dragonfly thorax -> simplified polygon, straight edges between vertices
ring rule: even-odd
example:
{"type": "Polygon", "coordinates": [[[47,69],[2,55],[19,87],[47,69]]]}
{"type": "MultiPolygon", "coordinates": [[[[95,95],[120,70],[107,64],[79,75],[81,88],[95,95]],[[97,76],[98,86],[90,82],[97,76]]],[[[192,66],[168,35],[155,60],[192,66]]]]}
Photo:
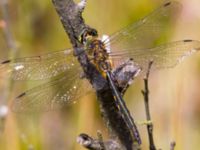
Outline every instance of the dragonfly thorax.
{"type": "Polygon", "coordinates": [[[88,56],[93,64],[97,67],[100,72],[104,72],[110,70],[111,70],[111,66],[109,60],[109,56],[105,47],[104,43],[100,40],[96,38],[91,40],[88,43],[87,50],[88,48],[87,52],[88,56]]]}

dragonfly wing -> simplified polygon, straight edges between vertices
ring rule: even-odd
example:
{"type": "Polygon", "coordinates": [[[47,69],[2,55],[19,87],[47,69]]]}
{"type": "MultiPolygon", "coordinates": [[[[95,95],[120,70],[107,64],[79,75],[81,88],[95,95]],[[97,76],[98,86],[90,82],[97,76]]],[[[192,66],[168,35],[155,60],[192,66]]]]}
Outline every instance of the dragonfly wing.
{"type": "Polygon", "coordinates": [[[120,50],[129,50],[133,51],[136,49],[145,49],[153,47],[158,43],[164,38],[165,38],[168,32],[169,27],[170,23],[173,23],[176,17],[179,13],[181,9],[181,4],[177,2],[168,2],[163,5],[159,8],[154,11],[147,16],[142,19],[123,29],[117,32],[110,36],[110,38],[105,39],[104,43],[111,49],[111,53],[120,50]]]}
{"type": "Polygon", "coordinates": [[[110,54],[111,59],[112,59],[115,64],[115,68],[118,65],[117,62],[120,63],[119,60],[128,59],[132,58],[136,65],[140,66],[143,71],[146,71],[149,62],[152,61],[153,61],[153,68],[156,69],[168,68],[173,67],[183,60],[185,58],[188,56],[189,56],[195,52],[200,51],[200,41],[190,40],[181,40],[183,41],[178,41],[160,45],[160,46],[154,48],[141,50],[141,49],[136,50],[132,51],[122,51],[114,54],[110,54]]]}
{"type": "Polygon", "coordinates": [[[13,80],[37,80],[48,79],[66,71],[66,70],[70,71],[70,69],[79,68],[78,63],[76,59],[73,55],[73,51],[71,49],[68,49],[64,50],[39,56],[31,57],[20,58],[12,60],[7,60],[1,63],[0,66],[0,72],[2,77],[2,74],[9,74],[13,80]]]}
{"type": "Polygon", "coordinates": [[[83,96],[92,89],[85,79],[80,79],[80,75],[77,71],[73,71],[75,72],[64,73],[61,78],[57,79],[33,88],[21,94],[13,101],[12,106],[12,110],[15,112],[40,112],[58,109],[70,104],[72,104],[76,102],[76,100],[83,96]]]}

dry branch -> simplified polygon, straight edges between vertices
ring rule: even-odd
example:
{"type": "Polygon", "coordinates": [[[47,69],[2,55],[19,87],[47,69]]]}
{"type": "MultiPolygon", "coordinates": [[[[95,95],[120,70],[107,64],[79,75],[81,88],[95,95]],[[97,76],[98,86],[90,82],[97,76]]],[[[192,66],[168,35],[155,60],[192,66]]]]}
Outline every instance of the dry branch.
{"type": "Polygon", "coordinates": [[[83,0],[78,4],[77,4],[72,0],[52,0],[55,8],[59,16],[63,26],[73,46],[74,50],[74,54],[76,54],[85,74],[85,77],[89,80],[93,87],[96,91],[97,98],[99,102],[100,106],[100,110],[104,119],[105,120],[107,125],[111,132],[115,134],[115,135],[119,140],[123,147],[128,150],[137,149],[138,145],[135,138],[131,134],[123,117],[118,108],[115,104],[115,102],[112,90],[111,90],[107,80],[103,77],[102,76],[93,64],[91,64],[89,60],[82,47],[83,47],[82,43],[80,43],[78,39],[81,34],[85,29],[90,30],[97,31],[85,24],[84,20],[82,17],[82,12],[84,9],[86,2],[87,1],[83,0]]]}

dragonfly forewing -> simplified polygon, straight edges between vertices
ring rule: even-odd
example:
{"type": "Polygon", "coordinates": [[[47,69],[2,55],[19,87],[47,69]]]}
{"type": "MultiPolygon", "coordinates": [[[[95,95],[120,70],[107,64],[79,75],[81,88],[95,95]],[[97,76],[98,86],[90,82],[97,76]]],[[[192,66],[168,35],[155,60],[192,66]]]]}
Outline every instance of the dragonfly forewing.
{"type": "Polygon", "coordinates": [[[110,47],[111,51],[113,52],[121,50],[129,50],[131,51],[135,49],[145,49],[155,47],[157,42],[158,43],[164,39],[168,37],[169,25],[175,23],[177,17],[180,13],[182,7],[180,3],[172,1],[173,2],[168,2],[163,5],[159,8],[154,11],[147,16],[140,20],[117,32],[112,35],[111,35],[109,39],[105,39],[104,42],[107,47],[110,47]]]}
{"type": "Polygon", "coordinates": [[[73,58],[73,50],[69,49],[68,49],[56,52],[38,56],[31,57],[19,58],[11,60],[7,60],[1,63],[0,66],[0,72],[2,77],[4,73],[5,74],[11,76],[12,79],[17,80],[39,80],[48,79],[56,76],[66,71],[70,71],[72,69],[76,68],[80,68],[78,62],[74,56],[73,58]]]}

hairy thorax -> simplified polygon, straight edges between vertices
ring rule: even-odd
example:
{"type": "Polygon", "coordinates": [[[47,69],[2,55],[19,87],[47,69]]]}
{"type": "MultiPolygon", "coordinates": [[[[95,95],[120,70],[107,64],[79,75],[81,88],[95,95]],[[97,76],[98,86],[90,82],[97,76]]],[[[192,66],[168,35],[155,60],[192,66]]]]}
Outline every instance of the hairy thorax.
{"type": "Polygon", "coordinates": [[[109,56],[105,47],[104,43],[100,40],[96,38],[94,38],[90,40],[87,45],[87,51],[89,58],[94,65],[96,66],[99,71],[103,74],[107,71],[110,71],[111,69],[111,64],[109,58],[109,56]]]}

